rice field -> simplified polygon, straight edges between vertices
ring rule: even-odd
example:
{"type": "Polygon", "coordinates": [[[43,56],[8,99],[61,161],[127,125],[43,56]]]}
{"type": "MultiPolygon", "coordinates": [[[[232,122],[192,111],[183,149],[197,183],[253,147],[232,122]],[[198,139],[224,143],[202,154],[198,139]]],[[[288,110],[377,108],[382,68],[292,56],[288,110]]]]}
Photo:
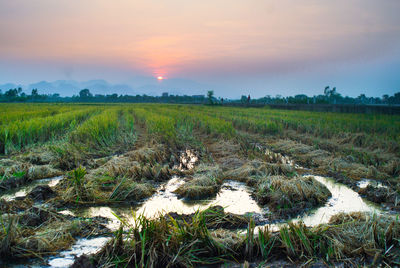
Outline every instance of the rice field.
{"type": "Polygon", "coordinates": [[[0,104],[0,266],[10,266],[22,261],[24,265],[36,264],[63,267],[74,264],[83,267],[184,267],[239,264],[245,267],[269,265],[372,266],[400,266],[400,116],[365,114],[347,114],[196,105],[125,104],[0,104]],[[74,246],[83,244],[95,251],[82,249],[77,259],[66,257],[72,254],[74,246]],[[98,244],[99,238],[107,243],[98,244]]]}

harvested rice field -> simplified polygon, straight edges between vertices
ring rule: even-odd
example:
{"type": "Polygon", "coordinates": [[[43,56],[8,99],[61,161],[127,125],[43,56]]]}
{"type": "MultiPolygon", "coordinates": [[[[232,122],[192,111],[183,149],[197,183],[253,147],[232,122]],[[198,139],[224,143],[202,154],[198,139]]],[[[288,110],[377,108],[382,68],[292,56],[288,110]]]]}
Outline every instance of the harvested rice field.
{"type": "Polygon", "coordinates": [[[400,265],[400,117],[387,115],[330,113],[275,110],[264,108],[225,107],[196,105],[123,104],[0,104],[0,267],[225,267],[370,266],[395,267],[400,265]]]}

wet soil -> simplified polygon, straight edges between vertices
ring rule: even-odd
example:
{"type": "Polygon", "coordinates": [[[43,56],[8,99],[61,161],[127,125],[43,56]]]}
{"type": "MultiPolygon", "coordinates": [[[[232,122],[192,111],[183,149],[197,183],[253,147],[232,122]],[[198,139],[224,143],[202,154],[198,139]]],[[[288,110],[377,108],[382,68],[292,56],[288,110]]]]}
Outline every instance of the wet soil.
{"type": "MultiPolygon", "coordinates": [[[[156,190],[154,194],[149,198],[134,204],[116,207],[112,206],[98,206],[110,203],[95,202],[95,206],[81,204],[76,208],[68,208],[65,203],[55,203],[57,192],[53,190],[55,185],[36,185],[26,188],[22,194],[17,192],[11,193],[14,197],[8,197],[6,202],[0,195],[0,211],[10,213],[17,213],[25,210],[26,219],[21,219],[21,224],[30,228],[35,228],[48,221],[52,217],[60,217],[65,220],[70,221],[84,218],[88,218],[93,223],[83,224],[80,236],[101,236],[97,239],[78,239],[70,250],[59,252],[57,256],[48,259],[50,265],[57,267],[64,267],[72,264],[76,267],[90,267],[91,263],[84,255],[97,252],[109,238],[103,235],[119,228],[120,223],[116,216],[132,224],[133,213],[151,218],[161,215],[180,221],[190,221],[196,211],[206,209],[223,211],[223,218],[215,221],[211,212],[207,217],[209,229],[246,229],[251,219],[258,226],[270,226],[273,230],[276,220],[289,219],[296,221],[303,221],[308,227],[328,222],[330,217],[339,212],[362,211],[377,213],[381,213],[380,209],[370,203],[364,201],[359,194],[377,203],[388,202],[396,203],[397,196],[384,187],[376,185],[369,185],[362,187],[352,179],[332,171],[325,172],[335,180],[324,177],[313,176],[318,182],[326,186],[332,195],[323,206],[315,208],[316,204],[297,206],[291,211],[272,211],[267,208],[262,208],[255,200],[254,190],[258,182],[257,175],[262,174],[267,177],[272,174],[311,173],[309,169],[301,167],[293,160],[284,154],[274,152],[263,147],[254,146],[253,156],[263,159],[254,161],[245,157],[239,144],[227,143],[209,143],[207,149],[212,157],[214,165],[218,165],[224,174],[231,174],[227,177],[222,178],[214,195],[197,201],[192,201],[177,195],[176,190],[189,181],[189,177],[180,177],[172,174],[155,181],[156,190]],[[238,171],[252,161],[251,166],[258,167],[257,171],[252,171],[235,180],[233,169],[238,171]],[[45,202],[44,205],[57,205],[60,211],[52,213],[47,210],[35,207],[28,209],[36,202],[45,202]],[[266,163],[267,168],[261,169],[262,161],[266,163]]],[[[139,174],[137,173],[126,173],[129,169],[113,166],[119,158],[131,159],[125,163],[128,168],[131,160],[147,163],[154,161],[167,161],[170,168],[176,170],[176,174],[193,176],[197,163],[196,154],[189,150],[185,150],[178,154],[172,155],[155,153],[151,151],[128,153],[124,156],[118,156],[105,159],[93,165],[94,170],[107,166],[116,174],[139,174]]],[[[276,264],[291,267],[289,263],[277,261],[271,263],[272,267],[276,264]]],[[[318,164],[309,162],[308,168],[318,167],[318,164]]],[[[322,263],[317,262],[315,267],[321,267],[322,263]]],[[[13,187],[19,187],[25,183],[13,187]]]]}

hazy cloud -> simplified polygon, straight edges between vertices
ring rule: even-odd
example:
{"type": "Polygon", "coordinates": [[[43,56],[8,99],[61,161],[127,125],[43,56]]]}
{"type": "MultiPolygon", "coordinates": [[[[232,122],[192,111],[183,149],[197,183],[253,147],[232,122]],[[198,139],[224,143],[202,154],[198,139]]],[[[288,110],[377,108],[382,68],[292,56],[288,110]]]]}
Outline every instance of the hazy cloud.
{"type": "Polygon", "coordinates": [[[136,75],[154,76],[162,75],[168,78],[189,78],[198,82],[216,85],[221,94],[230,94],[244,87],[252,88],[255,95],[264,95],[263,85],[276,91],[297,86],[287,81],[301,81],[302,87],[310,89],[322,79],[341,85],[350,94],[358,94],[367,90],[376,96],[400,90],[398,79],[399,73],[390,69],[400,64],[400,0],[377,1],[373,0],[279,0],[195,1],[179,0],[159,1],[105,0],[83,0],[78,2],[66,0],[0,1],[0,82],[30,82],[71,78],[85,80],[99,78],[122,82],[136,75]],[[370,86],[364,87],[364,78],[370,82],[370,86]]]}

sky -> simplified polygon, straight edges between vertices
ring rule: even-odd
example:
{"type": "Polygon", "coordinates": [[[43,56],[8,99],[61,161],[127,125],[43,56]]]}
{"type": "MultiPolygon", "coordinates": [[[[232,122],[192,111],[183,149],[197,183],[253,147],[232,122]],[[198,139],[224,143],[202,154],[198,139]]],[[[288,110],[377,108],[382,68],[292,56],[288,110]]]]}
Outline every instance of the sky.
{"type": "MultiPolygon", "coordinates": [[[[170,80],[170,85],[177,79],[184,79],[204,86],[204,91],[213,89],[217,96],[238,97],[243,94],[259,97],[270,95],[321,94],[326,85],[335,86],[342,95],[357,96],[364,93],[371,97],[400,92],[400,0],[394,0],[233,0],[205,0],[199,1],[177,0],[79,0],[0,0],[0,83],[28,84],[40,81],[104,79],[113,83],[126,83],[135,87],[146,86],[134,79],[140,77],[153,78],[156,85],[170,80]],[[164,77],[163,81],[156,81],[159,76],[164,77]]],[[[184,94],[191,94],[190,89],[181,89],[184,94]]]]}

